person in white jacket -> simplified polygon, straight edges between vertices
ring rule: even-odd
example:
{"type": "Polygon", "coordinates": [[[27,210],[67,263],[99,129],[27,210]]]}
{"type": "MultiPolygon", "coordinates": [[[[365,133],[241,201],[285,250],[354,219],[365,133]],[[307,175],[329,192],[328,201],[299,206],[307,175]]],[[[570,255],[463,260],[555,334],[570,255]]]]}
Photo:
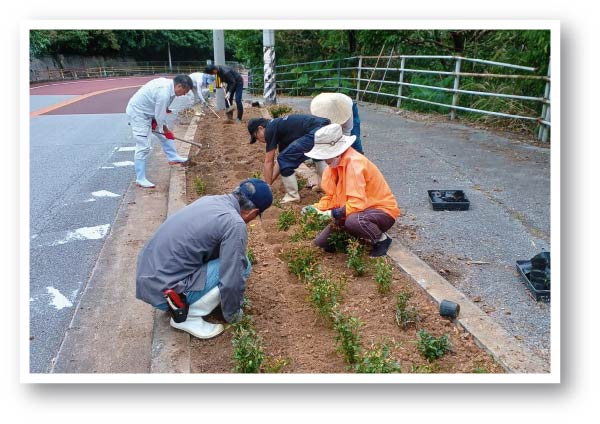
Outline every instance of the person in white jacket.
{"type": "Polygon", "coordinates": [[[205,97],[208,97],[209,92],[208,88],[210,84],[214,84],[215,78],[213,75],[208,74],[200,72],[196,72],[189,75],[193,82],[192,92],[194,96],[194,100],[195,104],[200,103],[204,106],[207,102],[205,97]]]}
{"type": "Polygon", "coordinates": [[[170,111],[168,107],[176,96],[184,96],[192,89],[193,83],[189,75],[178,75],[171,79],[162,77],[150,81],[141,87],[130,99],[126,109],[133,136],[136,143],[134,168],[135,168],[137,186],[144,188],[152,188],[156,185],[146,179],[146,159],[151,150],[151,142],[150,137],[153,132],[159,140],[168,160],[171,165],[186,163],[187,159],[178,155],[174,144],[174,136],[167,126],[167,115],[170,111]]]}

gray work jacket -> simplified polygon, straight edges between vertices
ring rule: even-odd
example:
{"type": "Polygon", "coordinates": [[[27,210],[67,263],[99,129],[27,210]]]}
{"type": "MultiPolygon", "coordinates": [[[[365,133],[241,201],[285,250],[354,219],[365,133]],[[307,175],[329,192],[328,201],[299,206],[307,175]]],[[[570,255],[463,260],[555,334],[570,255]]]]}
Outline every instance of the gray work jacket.
{"type": "Polygon", "coordinates": [[[163,295],[164,290],[171,289],[178,293],[203,290],[207,275],[207,262],[220,257],[219,276],[219,287],[224,318],[229,322],[234,321],[234,315],[240,310],[245,290],[245,280],[243,276],[248,265],[246,254],[247,232],[246,224],[241,217],[239,203],[233,195],[204,196],[170,216],[147,242],[138,256],[136,286],[136,297],[154,306],[165,302],[163,295]]]}

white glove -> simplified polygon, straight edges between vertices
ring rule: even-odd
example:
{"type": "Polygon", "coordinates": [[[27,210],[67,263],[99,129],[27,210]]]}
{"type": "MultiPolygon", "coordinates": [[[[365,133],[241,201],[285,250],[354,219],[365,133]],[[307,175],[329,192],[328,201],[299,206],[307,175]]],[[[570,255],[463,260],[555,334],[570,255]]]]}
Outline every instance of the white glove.
{"type": "Polygon", "coordinates": [[[313,205],[308,205],[304,207],[303,207],[301,211],[302,216],[303,215],[310,212],[314,212],[320,215],[330,218],[332,217],[332,213],[331,210],[323,211],[320,210],[313,205]]]}

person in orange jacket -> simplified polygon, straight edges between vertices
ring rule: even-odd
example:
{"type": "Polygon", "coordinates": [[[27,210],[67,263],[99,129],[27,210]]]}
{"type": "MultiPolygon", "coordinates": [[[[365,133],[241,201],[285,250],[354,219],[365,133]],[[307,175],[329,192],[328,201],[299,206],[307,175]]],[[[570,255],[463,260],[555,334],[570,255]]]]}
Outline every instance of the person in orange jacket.
{"type": "MultiPolygon", "coordinates": [[[[351,147],[356,136],[344,136],[340,124],[330,124],[319,129],[315,134],[314,148],[305,155],[311,158],[325,161],[328,166],[322,174],[322,188],[325,194],[318,203],[305,207],[302,211],[313,210],[334,219],[337,226],[342,228],[353,236],[370,241],[372,245],[371,257],[385,256],[393,240],[385,232],[391,228],[401,213],[394,196],[380,171],[371,161],[351,147]]],[[[328,241],[332,228],[330,223],[316,238],[314,243],[328,252],[335,251],[328,241]]]]}

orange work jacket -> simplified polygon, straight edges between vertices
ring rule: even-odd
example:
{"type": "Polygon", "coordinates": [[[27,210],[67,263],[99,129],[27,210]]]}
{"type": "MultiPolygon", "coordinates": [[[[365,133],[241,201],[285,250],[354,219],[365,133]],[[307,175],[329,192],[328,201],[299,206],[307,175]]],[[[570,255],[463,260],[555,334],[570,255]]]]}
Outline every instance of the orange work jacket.
{"type": "Polygon", "coordinates": [[[395,219],[399,216],[401,212],[395,198],[383,176],[377,167],[363,155],[352,148],[348,148],[341,156],[339,165],[335,168],[327,167],[323,173],[321,186],[325,194],[314,206],[323,211],[346,206],[346,215],[374,208],[385,212],[395,219]]]}

